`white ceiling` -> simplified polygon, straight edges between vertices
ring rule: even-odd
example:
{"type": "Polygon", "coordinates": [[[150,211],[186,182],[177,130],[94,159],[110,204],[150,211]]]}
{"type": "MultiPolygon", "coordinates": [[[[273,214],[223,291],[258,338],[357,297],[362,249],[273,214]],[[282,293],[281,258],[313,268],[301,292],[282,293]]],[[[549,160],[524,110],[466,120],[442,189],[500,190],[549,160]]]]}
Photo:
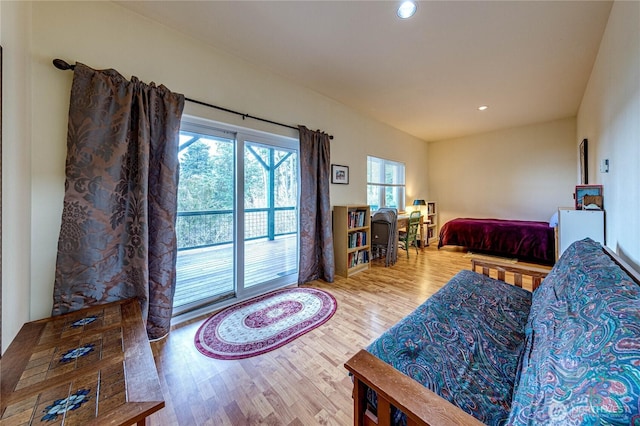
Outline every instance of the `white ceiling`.
{"type": "Polygon", "coordinates": [[[612,3],[608,1],[480,1],[421,1],[415,16],[406,22],[395,17],[396,1],[117,1],[120,5],[187,34],[260,67],[274,72],[405,132],[427,141],[440,140],[499,129],[575,116],[579,106],[596,56],[612,3]],[[490,108],[482,113],[476,109],[486,103],[490,108]]]}

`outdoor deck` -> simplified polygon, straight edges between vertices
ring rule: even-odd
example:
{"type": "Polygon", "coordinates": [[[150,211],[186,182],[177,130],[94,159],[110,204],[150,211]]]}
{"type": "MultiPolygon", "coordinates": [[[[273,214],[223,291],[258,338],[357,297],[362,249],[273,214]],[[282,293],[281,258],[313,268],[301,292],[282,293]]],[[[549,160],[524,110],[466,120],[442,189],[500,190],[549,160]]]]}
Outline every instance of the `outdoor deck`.
{"type": "MultiPolygon", "coordinates": [[[[234,292],[233,265],[233,244],[226,244],[207,248],[179,251],[177,259],[177,282],[174,300],[174,307],[184,306],[202,299],[234,292]]],[[[297,242],[297,235],[285,235],[272,240],[264,239],[247,241],[245,245],[245,287],[250,286],[281,277],[296,270],[298,259],[296,246],[297,242]]]]}

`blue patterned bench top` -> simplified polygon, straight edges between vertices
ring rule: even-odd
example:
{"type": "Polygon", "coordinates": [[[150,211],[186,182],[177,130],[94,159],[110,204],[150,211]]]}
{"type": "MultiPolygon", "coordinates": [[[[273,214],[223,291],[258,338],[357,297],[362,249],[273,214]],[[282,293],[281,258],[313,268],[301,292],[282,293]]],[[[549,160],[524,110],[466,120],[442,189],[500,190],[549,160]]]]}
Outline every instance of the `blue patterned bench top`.
{"type": "MultiPolygon", "coordinates": [[[[368,351],[488,425],[594,425],[599,424],[640,425],[640,287],[593,240],[585,239],[569,247],[533,295],[527,291],[470,271],[461,271],[442,289],[370,345],[368,351]]],[[[402,413],[394,411],[395,424],[404,424],[402,413]]],[[[370,392],[370,401],[375,408],[375,394],[370,392]]]]}
{"type": "MultiPolygon", "coordinates": [[[[522,289],[468,270],[462,270],[450,282],[410,314],[383,334],[367,348],[369,352],[401,371],[487,424],[501,424],[507,419],[511,405],[511,398],[519,358],[524,342],[524,332],[531,301],[531,293],[522,289]]],[[[404,423],[399,414],[394,414],[397,423],[404,423]]]]}

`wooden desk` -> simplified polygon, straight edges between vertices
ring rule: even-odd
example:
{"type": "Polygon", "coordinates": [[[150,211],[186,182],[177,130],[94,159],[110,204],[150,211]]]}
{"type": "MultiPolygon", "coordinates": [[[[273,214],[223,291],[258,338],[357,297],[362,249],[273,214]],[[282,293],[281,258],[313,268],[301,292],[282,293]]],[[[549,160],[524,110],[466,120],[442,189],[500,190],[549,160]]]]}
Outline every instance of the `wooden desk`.
{"type": "MultiPolygon", "coordinates": [[[[420,243],[420,250],[423,250],[424,246],[428,246],[428,239],[425,234],[424,229],[424,215],[420,215],[420,221],[419,225],[420,229],[420,240],[418,240],[420,243]]],[[[409,220],[409,214],[400,214],[396,217],[398,218],[397,223],[397,229],[399,230],[405,228],[407,228],[409,220]]]]}
{"type": "Polygon", "coordinates": [[[1,376],[0,425],[7,425],[83,425],[87,424],[116,425],[146,424],[146,417],[165,406],[154,361],[143,323],[138,301],[131,299],[85,309],[64,315],[26,323],[2,357],[1,376]]]}

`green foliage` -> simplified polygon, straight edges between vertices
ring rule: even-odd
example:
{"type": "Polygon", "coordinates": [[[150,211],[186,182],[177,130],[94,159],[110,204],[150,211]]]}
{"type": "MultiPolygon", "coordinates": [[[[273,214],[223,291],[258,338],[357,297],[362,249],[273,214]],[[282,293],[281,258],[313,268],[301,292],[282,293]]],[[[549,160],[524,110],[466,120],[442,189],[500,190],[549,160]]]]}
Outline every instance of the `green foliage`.
{"type": "Polygon", "coordinates": [[[182,157],[180,164],[180,181],[178,195],[178,201],[179,211],[225,210],[233,208],[233,166],[233,143],[207,140],[206,144],[200,139],[189,146],[182,157]]]}
{"type": "Polygon", "coordinates": [[[257,146],[250,145],[245,147],[244,155],[245,181],[245,208],[265,208],[268,206],[269,176],[268,171],[264,166],[269,164],[269,149],[257,146]]]}
{"type": "Polygon", "coordinates": [[[181,178],[188,180],[194,176],[203,176],[211,174],[213,171],[213,162],[209,153],[209,145],[201,140],[197,140],[187,148],[180,162],[180,170],[181,178]]]}
{"type": "Polygon", "coordinates": [[[297,155],[282,151],[277,151],[276,162],[277,164],[280,160],[284,160],[276,170],[275,173],[276,182],[275,189],[275,207],[283,207],[296,206],[297,204],[298,190],[297,155]]]}
{"type": "MultiPolygon", "coordinates": [[[[179,216],[177,223],[177,231],[180,248],[201,246],[229,242],[233,240],[233,214],[235,189],[234,142],[230,140],[208,139],[202,138],[185,147],[180,159],[180,180],[178,192],[178,212],[195,212],[218,211],[214,214],[179,216]]],[[[255,144],[246,144],[244,151],[244,181],[245,209],[276,207],[293,207],[297,205],[297,156],[286,151],[255,144]],[[273,173],[273,193],[271,189],[271,173],[273,173]]],[[[245,223],[245,235],[252,237],[267,236],[267,211],[263,212],[247,212],[245,223]]],[[[285,224],[278,227],[286,226],[276,232],[291,232],[285,224]]],[[[295,225],[295,210],[294,218],[285,222],[295,225]]]]}

